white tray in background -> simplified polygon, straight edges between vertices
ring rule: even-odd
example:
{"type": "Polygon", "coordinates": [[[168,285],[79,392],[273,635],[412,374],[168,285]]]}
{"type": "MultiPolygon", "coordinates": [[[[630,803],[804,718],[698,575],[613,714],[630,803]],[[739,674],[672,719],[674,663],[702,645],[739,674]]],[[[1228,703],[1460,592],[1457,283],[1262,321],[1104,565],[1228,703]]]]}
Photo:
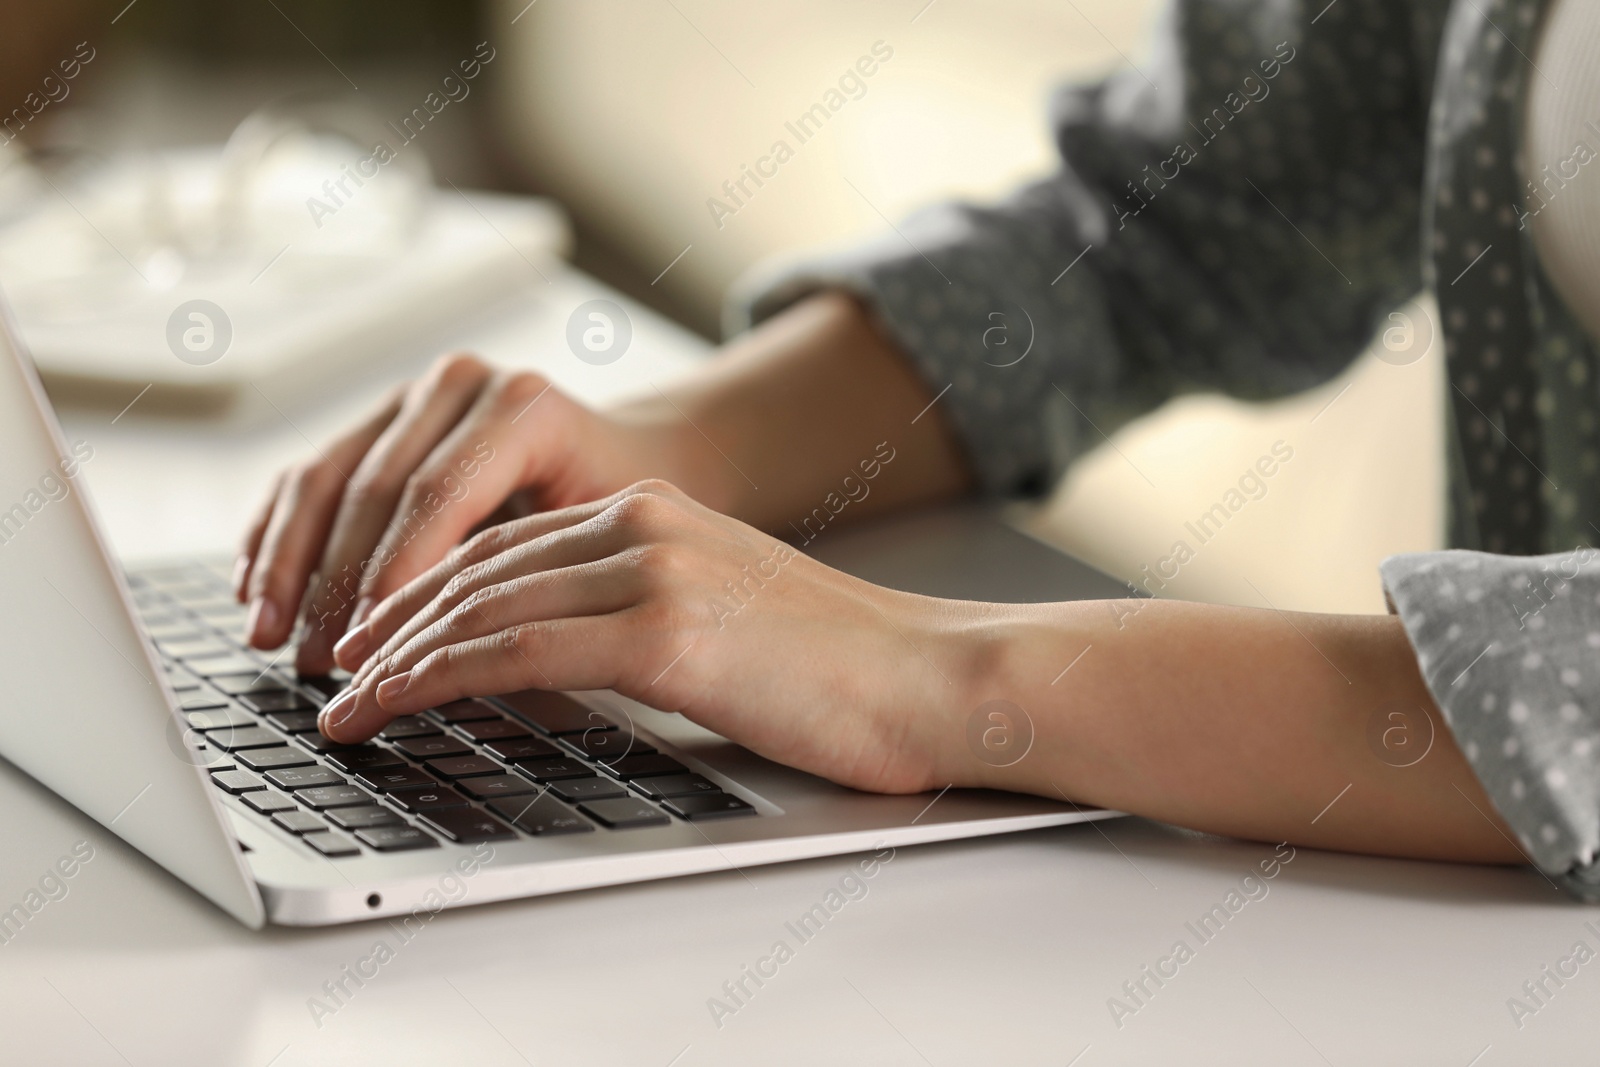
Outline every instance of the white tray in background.
{"type": "Polygon", "coordinates": [[[436,189],[406,253],[385,260],[285,259],[270,265],[271,248],[260,253],[262,271],[236,270],[214,277],[184,277],[169,285],[145,283],[130,262],[79,274],[33,270],[23,247],[5,248],[8,232],[0,233],[0,282],[35,361],[45,378],[140,387],[151,385],[222,395],[242,391],[252,382],[312,385],[329,370],[374,357],[522,289],[541,283],[540,266],[569,253],[570,231],[562,211],[547,200],[436,189]],[[192,299],[205,299],[224,309],[232,328],[232,344],[216,362],[196,367],[176,357],[167,340],[168,321],[177,307],[192,299]]]}

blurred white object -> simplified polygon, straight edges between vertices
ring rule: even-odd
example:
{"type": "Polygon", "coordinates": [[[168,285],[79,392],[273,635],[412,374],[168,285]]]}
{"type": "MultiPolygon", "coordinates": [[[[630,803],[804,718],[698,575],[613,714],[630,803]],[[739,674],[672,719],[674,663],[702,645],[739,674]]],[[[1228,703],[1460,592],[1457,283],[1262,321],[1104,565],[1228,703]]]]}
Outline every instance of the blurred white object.
{"type": "Polygon", "coordinates": [[[314,104],[265,108],[242,124],[226,145],[104,160],[67,153],[36,160],[0,157],[0,280],[42,374],[58,377],[229,392],[255,382],[309,381],[326,369],[368,357],[541,280],[540,263],[565,254],[571,241],[563,213],[546,201],[433,188],[421,149],[392,127],[380,127],[355,113],[314,104]]]}

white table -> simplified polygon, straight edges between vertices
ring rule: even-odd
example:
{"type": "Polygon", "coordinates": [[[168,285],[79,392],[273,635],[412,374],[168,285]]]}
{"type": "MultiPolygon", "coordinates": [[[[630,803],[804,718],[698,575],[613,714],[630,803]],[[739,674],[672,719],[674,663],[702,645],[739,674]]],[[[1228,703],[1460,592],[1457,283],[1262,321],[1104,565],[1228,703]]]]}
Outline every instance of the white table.
{"type": "MultiPolygon", "coordinates": [[[[18,771],[0,765],[0,809],[7,813],[0,911],[20,900],[78,841],[92,844],[95,856],[0,954],[0,1061],[19,1064],[398,1065],[866,1063],[881,1064],[1470,1064],[1593,1062],[1600,962],[1588,964],[1517,1030],[1506,1002],[1581,939],[1600,949],[1600,910],[1575,906],[1533,872],[1401,862],[1302,851],[1205,944],[1184,924],[1195,923],[1274,852],[1265,845],[1214,841],[1134,819],[901,851],[838,916],[718,1027],[707,1005],[848,871],[845,857],[444,912],[406,943],[383,921],[335,929],[249,932],[18,771]],[[1195,952],[1119,1029],[1108,1006],[1182,938],[1195,952]],[[395,955],[318,1025],[309,1006],[382,940],[395,955]]],[[[116,544],[129,555],[226,548],[267,472],[327,435],[391,379],[420,370],[437,345],[426,341],[324,394],[339,400],[203,421],[162,416],[149,396],[111,425],[116,408],[67,408],[67,431],[96,445],[88,476],[116,544]]],[[[622,298],[635,319],[634,350],[611,368],[591,368],[568,355],[561,337],[569,310],[602,288],[562,269],[514,305],[464,325],[455,341],[506,362],[540,368],[580,396],[599,401],[679,374],[703,353],[702,343],[622,298]]]]}

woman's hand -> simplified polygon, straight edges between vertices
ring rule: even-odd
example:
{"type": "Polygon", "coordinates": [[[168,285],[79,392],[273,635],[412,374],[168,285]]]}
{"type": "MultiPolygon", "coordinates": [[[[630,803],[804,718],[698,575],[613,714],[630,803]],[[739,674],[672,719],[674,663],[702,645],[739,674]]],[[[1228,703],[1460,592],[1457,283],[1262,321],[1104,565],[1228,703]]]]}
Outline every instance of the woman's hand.
{"type": "Polygon", "coordinates": [[[559,508],[605,496],[651,473],[673,472],[680,455],[676,426],[647,418],[620,419],[592,412],[563,395],[537,374],[496,371],[474,358],[457,356],[441,359],[428,374],[391,394],[368,419],[305,463],[280,474],[247,532],[235,572],[236,595],[250,604],[247,640],[259,648],[276,648],[290,637],[303,603],[306,628],[295,666],[304,674],[323,674],[332,667],[332,645],[374,604],[438,562],[479,524],[538,509],[559,508]]]}
{"type": "Polygon", "coordinates": [[[690,719],[767,757],[864,790],[910,793],[956,781],[969,770],[963,730],[973,701],[961,683],[975,644],[965,623],[985,609],[877,588],[820,564],[770,536],[708,509],[668,483],[643,482],[601,500],[510,522],[481,533],[373,609],[337,646],[337,661],[357,673],[348,691],[325,708],[321,729],[336,741],[370,739],[392,719],[461,698],[529,689],[610,690],[690,719]]]}

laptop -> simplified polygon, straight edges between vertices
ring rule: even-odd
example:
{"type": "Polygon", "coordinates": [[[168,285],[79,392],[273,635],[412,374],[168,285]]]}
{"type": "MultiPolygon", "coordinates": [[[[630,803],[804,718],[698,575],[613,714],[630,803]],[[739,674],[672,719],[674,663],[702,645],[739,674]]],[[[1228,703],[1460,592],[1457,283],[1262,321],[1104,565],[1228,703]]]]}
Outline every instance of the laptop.
{"type": "MultiPolygon", "coordinates": [[[[297,677],[270,656],[244,647],[242,618],[221,560],[169,560],[125,568],[111,555],[87,497],[80,471],[95,443],[66,440],[10,319],[0,309],[0,601],[9,607],[0,654],[8,689],[0,720],[0,753],[248,927],[331,924],[622,883],[1076,823],[1119,814],[1041,798],[974,789],[902,797],[859,793],[769,761],[700,728],[608,693],[521,693],[451,704],[397,720],[371,744],[334,746],[315,731],[316,712],[343,679],[297,677]]],[[[1127,597],[1129,588],[974,509],[915,516],[854,531],[825,531],[805,550],[866,580],[935,595],[1022,601],[1127,597]]]]}

